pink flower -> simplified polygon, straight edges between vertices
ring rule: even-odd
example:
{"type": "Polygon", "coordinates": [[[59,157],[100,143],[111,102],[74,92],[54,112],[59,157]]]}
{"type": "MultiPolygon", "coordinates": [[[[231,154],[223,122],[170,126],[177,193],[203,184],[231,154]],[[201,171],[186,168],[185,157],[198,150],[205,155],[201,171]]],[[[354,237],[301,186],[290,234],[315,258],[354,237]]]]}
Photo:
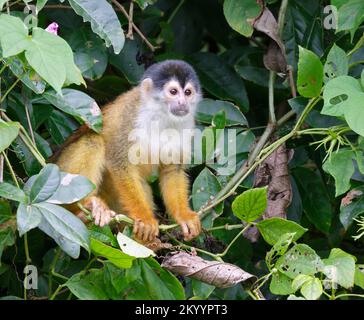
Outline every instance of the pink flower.
{"type": "Polygon", "coordinates": [[[55,22],[54,22],[50,24],[49,24],[47,28],[45,30],[48,32],[52,33],[56,35],[58,34],[58,29],[59,25],[55,22]]]}

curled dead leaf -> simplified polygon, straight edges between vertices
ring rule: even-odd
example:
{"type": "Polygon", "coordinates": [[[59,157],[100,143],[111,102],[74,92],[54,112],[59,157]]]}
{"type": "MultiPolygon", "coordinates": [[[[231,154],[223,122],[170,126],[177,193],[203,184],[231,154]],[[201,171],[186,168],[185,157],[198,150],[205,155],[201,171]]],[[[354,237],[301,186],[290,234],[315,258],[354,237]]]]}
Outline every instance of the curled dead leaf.
{"type": "Polygon", "coordinates": [[[341,206],[343,207],[348,205],[351,204],[354,199],[360,196],[362,196],[363,192],[359,190],[353,189],[348,192],[344,198],[342,198],[341,202],[341,206]]]}
{"type": "Polygon", "coordinates": [[[162,264],[163,267],[176,274],[190,277],[195,279],[215,286],[219,288],[224,288],[231,287],[241,282],[246,283],[249,287],[255,279],[257,278],[253,275],[232,264],[215,261],[211,261],[205,260],[198,256],[189,254],[185,252],[177,252],[165,258],[162,264]]]}
{"type": "MultiPolygon", "coordinates": [[[[263,219],[278,217],[286,219],[286,211],[292,200],[292,188],[288,168],[288,164],[293,155],[291,150],[286,149],[285,145],[281,145],[278,149],[267,158],[255,171],[254,187],[263,187],[268,185],[268,201],[267,208],[263,216],[263,219]]],[[[246,238],[253,242],[257,241],[259,237],[259,232],[255,226],[248,229],[244,234],[246,238]]]]}

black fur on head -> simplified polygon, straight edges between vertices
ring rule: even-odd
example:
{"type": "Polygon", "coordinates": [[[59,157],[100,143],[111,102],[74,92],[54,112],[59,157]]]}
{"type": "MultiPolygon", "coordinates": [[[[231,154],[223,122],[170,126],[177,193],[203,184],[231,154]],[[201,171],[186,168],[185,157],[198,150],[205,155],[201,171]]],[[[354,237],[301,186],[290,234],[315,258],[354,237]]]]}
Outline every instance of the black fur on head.
{"type": "Polygon", "coordinates": [[[147,78],[151,78],[155,87],[161,90],[165,84],[169,81],[173,79],[177,80],[180,84],[183,89],[187,83],[191,82],[197,92],[200,93],[201,90],[199,81],[197,75],[192,66],[184,61],[180,60],[167,60],[162,62],[156,63],[150,66],[145,72],[141,80],[143,80],[147,78]]]}

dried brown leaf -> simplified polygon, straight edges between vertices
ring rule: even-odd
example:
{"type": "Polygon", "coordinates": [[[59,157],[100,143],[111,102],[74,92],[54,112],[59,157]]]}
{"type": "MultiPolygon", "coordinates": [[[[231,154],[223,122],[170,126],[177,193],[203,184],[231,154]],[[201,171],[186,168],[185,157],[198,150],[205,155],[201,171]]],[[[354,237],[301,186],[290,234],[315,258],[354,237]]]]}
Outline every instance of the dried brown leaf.
{"type": "Polygon", "coordinates": [[[211,261],[205,260],[198,256],[189,254],[185,252],[178,252],[165,258],[162,264],[163,267],[176,274],[190,277],[195,279],[215,286],[219,288],[224,288],[231,287],[241,282],[248,282],[250,286],[252,280],[256,279],[256,277],[246,272],[240,268],[232,264],[215,261],[211,261]]]}
{"type": "Polygon", "coordinates": [[[363,193],[363,192],[359,190],[353,189],[348,192],[344,198],[342,198],[341,202],[341,206],[343,207],[348,205],[351,204],[354,199],[362,195],[363,193]]]}
{"type": "Polygon", "coordinates": [[[253,27],[257,30],[264,33],[273,40],[269,44],[268,50],[264,56],[264,64],[267,69],[271,70],[276,72],[285,73],[287,69],[287,64],[285,56],[285,47],[278,33],[278,24],[275,18],[269,9],[265,7],[261,15],[254,21],[253,27]]]}
{"type": "MultiPolygon", "coordinates": [[[[282,145],[273,153],[257,168],[255,172],[254,187],[261,187],[268,186],[268,201],[267,208],[262,219],[266,219],[274,217],[278,217],[286,219],[286,211],[292,200],[292,188],[288,168],[288,164],[293,155],[292,151],[288,151],[284,145],[282,145]]],[[[256,227],[252,227],[245,232],[244,236],[252,242],[256,242],[259,237],[259,233],[256,227]]]]}

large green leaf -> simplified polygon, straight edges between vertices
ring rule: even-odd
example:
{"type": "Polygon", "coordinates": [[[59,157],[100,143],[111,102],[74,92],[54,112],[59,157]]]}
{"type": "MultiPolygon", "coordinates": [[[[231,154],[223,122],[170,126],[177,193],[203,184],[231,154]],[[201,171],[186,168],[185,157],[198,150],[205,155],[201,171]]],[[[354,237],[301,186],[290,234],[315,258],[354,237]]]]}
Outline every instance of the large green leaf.
{"type": "Polygon", "coordinates": [[[354,284],[355,264],[355,260],[353,256],[345,252],[338,248],[332,249],[328,258],[323,260],[325,266],[323,271],[328,278],[332,281],[347,289],[353,286],[354,284]]]}
{"type": "Polygon", "coordinates": [[[82,300],[107,300],[109,297],[105,291],[105,284],[103,274],[103,270],[95,269],[91,269],[88,274],[81,272],[73,275],[65,284],[76,297],[82,300]]]}
{"type": "Polygon", "coordinates": [[[360,84],[359,80],[349,76],[340,76],[333,79],[326,84],[323,94],[324,100],[324,105],[321,113],[324,114],[334,116],[344,116],[351,129],[362,136],[364,136],[364,128],[362,124],[364,120],[364,109],[362,105],[364,97],[364,93],[360,84]]]}
{"type": "Polygon", "coordinates": [[[316,278],[313,278],[305,282],[301,288],[301,292],[303,296],[304,296],[306,300],[316,300],[322,295],[323,291],[322,283],[321,283],[320,279],[316,278]]]}
{"type": "MultiPolygon", "coordinates": [[[[13,230],[10,226],[4,229],[0,229],[0,267],[1,265],[1,260],[2,254],[4,250],[6,247],[14,245],[15,241],[15,235],[13,230]]],[[[0,273],[1,275],[1,271],[0,273]]]]}
{"type": "Polygon", "coordinates": [[[214,100],[206,98],[202,100],[199,104],[197,109],[196,120],[203,123],[210,124],[215,114],[221,111],[225,111],[226,117],[226,126],[235,125],[248,125],[247,119],[245,118],[244,114],[240,111],[238,107],[231,103],[226,101],[214,100]]]}
{"type": "Polygon", "coordinates": [[[58,110],[54,109],[48,117],[45,123],[45,125],[53,140],[57,145],[61,145],[78,127],[78,123],[74,119],[58,110]]]}
{"type": "Polygon", "coordinates": [[[20,127],[18,122],[4,122],[0,119],[0,152],[4,151],[7,147],[8,148],[13,141],[18,135],[20,127]]]}
{"type": "Polygon", "coordinates": [[[53,91],[48,91],[43,94],[44,98],[48,100],[52,104],[61,110],[75,117],[79,120],[85,123],[96,132],[100,132],[102,127],[102,117],[100,109],[98,105],[95,100],[86,94],[80,91],[72,89],[62,89],[62,96],[53,91]]]}
{"type": "Polygon", "coordinates": [[[58,187],[47,201],[48,203],[59,204],[67,204],[74,203],[82,199],[92,192],[95,188],[95,185],[89,180],[85,177],[80,175],[72,174],[61,172],[60,175],[60,182],[58,187]]]}
{"type": "Polygon", "coordinates": [[[320,177],[314,171],[301,167],[293,169],[294,177],[301,195],[304,211],[308,219],[322,232],[329,232],[331,224],[332,214],[332,207],[324,184],[320,177]]]}
{"type": "Polygon", "coordinates": [[[74,52],[75,63],[81,71],[84,77],[88,79],[95,80],[101,77],[105,71],[107,66],[108,60],[107,50],[103,41],[89,29],[84,27],[76,32],[72,33],[67,40],[74,52]]]}
{"type": "Polygon", "coordinates": [[[36,207],[29,205],[19,204],[17,211],[17,226],[20,236],[21,236],[32,229],[36,228],[41,222],[42,218],[41,212],[36,207]]]}
{"type": "Polygon", "coordinates": [[[124,76],[128,81],[129,83],[133,84],[137,84],[140,80],[144,72],[144,68],[142,64],[138,64],[137,58],[138,54],[142,49],[143,45],[139,38],[134,39],[136,40],[126,40],[125,45],[123,49],[119,54],[111,53],[109,55],[109,59],[111,64],[121,71],[124,76]]]}
{"type": "Polygon", "coordinates": [[[283,234],[290,233],[294,233],[293,241],[297,241],[308,229],[304,228],[298,224],[292,221],[276,217],[267,219],[261,221],[256,224],[258,228],[265,241],[271,245],[276,244],[280,239],[283,234]]]}
{"type": "Polygon", "coordinates": [[[93,253],[97,256],[99,256],[103,257],[107,259],[116,266],[120,268],[130,268],[135,257],[133,257],[124,253],[120,250],[107,245],[93,238],[91,238],[91,249],[93,253]]]}
{"type": "Polygon", "coordinates": [[[338,13],[338,25],[337,32],[349,30],[352,38],[353,38],[356,31],[360,25],[364,20],[364,5],[363,1],[359,0],[348,0],[339,8],[338,13]]]}
{"type": "Polygon", "coordinates": [[[80,70],[74,64],[72,51],[67,42],[60,37],[44,30],[40,28],[33,28],[31,41],[25,52],[25,57],[34,70],[58,92],[61,92],[61,89],[64,83],[72,83],[79,84],[84,83],[80,70]]]}
{"type": "Polygon", "coordinates": [[[339,76],[343,76],[348,74],[349,67],[348,58],[344,50],[343,50],[335,44],[334,44],[330,51],[329,51],[326,62],[324,66],[324,74],[325,82],[327,82],[332,79],[339,76]]]}
{"type": "Polygon", "coordinates": [[[328,158],[323,165],[323,169],[334,177],[335,181],[336,191],[335,195],[338,196],[344,193],[350,189],[350,180],[354,172],[354,167],[353,160],[354,152],[351,150],[344,150],[342,149],[338,151],[333,153],[328,158]]]}
{"type": "Polygon", "coordinates": [[[83,20],[91,23],[91,27],[93,31],[101,37],[105,42],[107,47],[112,45],[115,53],[119,53],[123,47],[125,39],[125,37],[118,18],[115,12],[110,4],[105,0],[92,1],[86,0],[69,0],[69,2],[72,7],[78,15],[82,16],[83,20]]]}
{"type": "Polygon", "coordinates": [[[20,18],[11,16],[6,14],[0,14],[0,42],[2,49],[2,56],[6,58],[6,57],[13,56],[25,50],[30,44],[30,39],[28,35],[28,29],[20,18]]]}
{"type": "Polygon", "coordinates": [[[55,164],[47,164],[40,172],[37,176],[33,183],[29,193],[31,203],[37,203],[45,201],[53,195],[57,189],[59,185],[60,181],[60,172],[58,168],[55,164]]]}
{"type": "MultiPolygon", "coordinates": [[[[221,189],[221,185],[217,179],[208,168],[204,168],[195,180],[192,187],[192,199],[193,209],[196,211],[200,210],[200,208],[212,199],[221,189]]],[[[214,214],[210,214],[208,219],[204,219],[202,222],[204,227],[211,227],[214,219],[222,213],[223,209],[223,202],[213,209],[214,214]]]]}
{"type": "Polygon", "coordinates": [[[262,9],[260,5],[254,0],[225,0],[223,5],[224,13],[228,23],[234,30],[247,37],[251,36],[254,30],[252,25],[252,21],[260,15],[262,9]]]}
{"type": "Polygon", "coordinates": [[[26,203],[28,201],[28,197],[24,192],[24,191],[8,183],[4,182],[3,182],[1,183],[0,184],[0,197],[1,197],[12,200],[22,203],[26,203]]]}
{"type": "Polygon", "coordinates": [[[235,198],[232,204],[232,210],[235,216],[242,220],[246,222],[252,222],[262,216],[267,206],[267,187],[261,188],[256,188],[248,190],[244,192],[235,198]]]}
{"type": "Polygon", "coordinates": [[[213,95],[221,99],[233,101],[244,111],[248,111],[249,107],[249,102],[243,81],[233,68],[229,65],[220,57],[214,54],[207,52],[201,52],[193,55],[188,59],[195,68],[198,74],[204,88],[213,95]]]}
{"type": "Polygon", "coordinates": [[[50,236],[64,249],[62,246],[68,239],[67,247],[71,244],[73,244],[72,250],[66,252],[74,258],[77,258],[79,254],[79,248],[81,246],[90,251],[89,237],[88,230],[81,220],[62,207],[52,204],[42,202],[33,205],[42,213],[42,222],[39,227],[50,236]],[[78,250],[73,251],[74,247],[78,250]]]}
{"type": "Polygon", "coordinates": [[[299,55],[298,70],[297,87],[298,91],[302,96],[307,97],[314,97],[319,96],[321,91],[323,80],[323,67],[319,59],[313,52],[302,47],[299,47],[299,55]]]}
{"type": "Polygon", "coordinates": [[[318,272],[322,271],[323,267],[323,262],[313,249],[308,246],[304,244],[298,244],[293,247],[281,257],[278,260],[276,264],[276,268],[290,278],[295,279],[299,274],[312,275],[316,274],[318,272]]]}
{"type": "Polygon", "coordinates": [[[272,275],[272,277],[269,288],[271,292],[271,293],[279,295],[287,295],[291,294],[295,292],[292,287],[292,279],[291,279],[284,274],[278,271],[272,275]]]}

